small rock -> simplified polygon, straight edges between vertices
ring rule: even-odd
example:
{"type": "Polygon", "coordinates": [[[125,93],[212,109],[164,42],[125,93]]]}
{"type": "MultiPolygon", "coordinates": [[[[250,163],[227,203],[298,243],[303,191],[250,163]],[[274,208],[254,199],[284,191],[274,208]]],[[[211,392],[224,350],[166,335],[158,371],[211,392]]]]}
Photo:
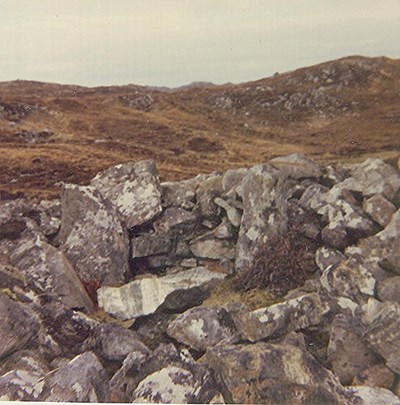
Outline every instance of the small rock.
{"type": "Polygon", "coordinates": [[[175,245],[175,236],[170,233],[165,234],[163,233],[151,233],[135,237],[131,241],[131,252],[132,258],[137,258],[149,256],[154,255],[158,255],[162,254],[171,253],[175,245]]]}
{"type": "Polygon", "coordinates": [[[154,161],[149,160],[136,163],[126,163],[111,167],[104,171],[99,173],[91,181],[91,186],[98,190],[105,200],[110,201],[121,216],[127,228],[131,228],[135,226],[141,225],[151,220],[162,211],[160,186],[157,169],[154,161]]]}
{"type": "Polygon", "coordinates": [[[396,207],[387,199],[381,194],[376,194],[365,201],[363,205],[363,208],[366,213],[369,214],[372,219],[380,225],[384,227],[388,225],[392,217],[396,210],[396,207]]]}
{"type": "Polygon", "coordinates": [[[157,232],[166,233],[173,229],[176,231],[180,231],[180,233],[188,233],[192,231],[195,227],[199,221],[199,217],[196,213],[177,207],[170,207],[165,210],[160,218],[154,222],[154,228],[157,232]]]}
{"type": "Polygon", "coordinates": [[[139,279],[121,287],[103,287],[98,290],[98,298],[99,306],[109,313],[123,320],[135,318],[139,316],[150,314],[154,312],[163,304],[169,306],[168,300],[173,302],[179,308],[183,308],[191,303],[196,305],[197,301],[192,302],[198,298],[194,292],[200,288],[205,288],[209,282],[226,277],[222,274],[209,271],[202,267],[197,267],[183,272],[172,274],[157,278],[156,277],[139,279]]]}
{"type": "Polygon", "coordinates": [[[229,205],[230,204],[221,198],[217,197],[214,201],[217,205],[223,208],[226,212],[228,218],[231,224],[236,227],[239,227],[241,223],[241,215],[238,209],[229,205]]]}
{"type": "Polygon", "coordinates": [[[42,375],[32,371],[22,370],[12,370],[0,377],[0,401],[36,401],[40,393],[40,384],[37,388],[36,386],[42,375]]]}
{"type": "Polygon", "coordinates": [[[235,252],[234,245],[230,242],[225,240],[215,239],[202,239],[200,240],[196,240],[191,242],[189,246],[191,251],[195,256],[200,258],[217,259],[225,259],[223,258],[232,259],[235,257],[235,252]]]}
{"type": "Polygon", "coordinates": [[[332,249],[324,246],[316,250],[315,257],[315,261],[319,269],[323,272],[329,268],[327,267],[333,268],[337,267],[340,263],[346,259],[346,256],[336,249],[332,249]]]}
{"type": "Polygon", "coordinates": [[[377,287],[377,296],[379,300],[384,301],[391,301],[395,302],[400,303],[400,276],[396,276],[394,277],[390,277],[378,282],[377,287]]]}

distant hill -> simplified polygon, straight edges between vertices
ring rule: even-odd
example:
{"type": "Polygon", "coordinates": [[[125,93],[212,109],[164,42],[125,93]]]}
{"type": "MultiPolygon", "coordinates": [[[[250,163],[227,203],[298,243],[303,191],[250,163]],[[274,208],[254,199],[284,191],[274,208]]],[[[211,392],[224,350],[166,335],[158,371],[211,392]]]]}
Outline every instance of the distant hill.
{"type": "Polygon", "coordinates": [[[218,85],[200,82],[170,90],[133,85],[90,88],[19,80],[0,83],[0,193],[21,193],[51,197],[58,194],[59,181],[85,183],[100,170],[112,164],[151,158],[156,159],[163,179],[179,179],[191,177],[197,173],[253,165],[283,154],[301,152],[322,163],[332,163],[340,161],[360,161],[371,155],[393,160],[400,155],[400,61],[384,57],[374,58],[352,56],[246,83],[218,85]]]}

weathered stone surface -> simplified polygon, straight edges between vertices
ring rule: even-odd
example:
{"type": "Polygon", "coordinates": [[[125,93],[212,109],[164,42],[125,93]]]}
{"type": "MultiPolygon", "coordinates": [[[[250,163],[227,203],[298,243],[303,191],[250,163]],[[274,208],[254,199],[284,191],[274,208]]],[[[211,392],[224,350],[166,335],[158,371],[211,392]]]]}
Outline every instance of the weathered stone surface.
{"type": "Polygon", "coordinates": [[[126,163],[111,167],[104,171],[97,174],[91,181],[91,185],[95,187],[106,200],[110,201],[121,216],[125,224],[129,228],[144,224],[152,219],[160,213],[162,209],[161,204],[161,195],[158,174],[155,162],[150,160],[134,163],[126,163]]]}
{"type": "Polygon", "coordinates": [[[388,302],[382,303],[376,300],[370,299],[367,304],[363,305],[361,315],[361,320],[363,324],[362,333],[362,338],[378,353],[385,359],[386,365],[396,373],[400,373],[400,359],[398,355],[400,348],[400,303],[388,302]]]}
{"type": "Polygon", "coordinates": [[[158,371],[145,378],[144,380],[140,382],[133,395],[133,403],[193,403],[195,396],[195,394],[199,387],[199,383],[195,379],[193,375],[190,371],[174,366],[169,366],[158,371]]]}
{"type": "Polygon", "coordinates": [[[37,350],[28,350],[24,349],[13,353],[5,358],[2,363],[0,369],[0,375],[3,375],[10,371],[15,370],[22,370],[40,375],[44,375],[50,371],[49,365],[42,357],[37,350]]]}
{"type": "Polygon", "coordinates": [[[157,278],[153,277],[145,278],[137,280],[118,288],[114,287],[103,287],[98,290],[98,300],[100,307],[109,313],[121,319],[129,319],[144,315],[150,314],[157,310],[162,304],[168,305],[168,300],[172,300],[175,305],[179,305],[183,308],[188,305],[190,306],[190,298],[195,299],[194,291],[200,287],[206,287],[208,283],[226,277],[223,274],[212,272],[202,267],[198,267],[183,272],[172,274],[157,278]]]}
{"type": "Polygon", "coordinates": [[[299,201],[300,205],[306,208],[310,208],[317,212],[317,211],[323,207],[327,204],[327,196],[329,189],[322,185],[317,183],[313,183],[305,190],[301,197],[299,201]]]}
{"type": "Polygon", "coordinates": [[[218,197],[214,199],[215,204],[216,204],[225,210],[228,218],[231,224],[236,227],[239,227],[241,223],[241,215],[238,209],[230,205],[228,202],[221,198],[218,197]]]}
{"type": "Polygon", "coordinates": [[[93,187],[88,187],[72,185],[65,185],[62,194],[62,215],[61,228],[58,237],[67,256],[82,280],[87,283],[97,283],[97,285],[109,285],[123,283],[128,270],[128,254],[129,250],[128,237],[117,216],[93,187]]]}
{"type": "Polygon", "coordinates": [[[378,363],[380,358],[372,351],[370,346],[364,342],[355,330],[356,324],[354,318],[344,314],[337,314],[332,324],[330,339],[328,347],[328,360],[331,364],[331,368],[343,384],[350,384],[354,377],[363,370],[378,363]]]}
{"type": "Polygon", "coordinates": [[[42,375],[31,371],[22,370],[16,369],[18,370],[12,370],[0,377],[0,401],[36,401],[41,391],[41,387],[37,384],[42,375]]]}
{"type": "Polygon", "coordinates": [[[258,249],[269,239],[275,238],[283,232],[286,226],[285,218],[274,205],[274,187],[276,180],[274,169],[267,165],[260,165],[252,168],[243,180],[242,185],[242,195],[244,208],[238,240],[236,246],[236,271],[240,273],[251,264],[258,249]]]}
{"type": "Polygon", "coordinates": [[[396,276],[394,277],[390,277],[378,282],[377,287],[377,297],[382,301],[391,301],[395,302],[400,303],[400,276],[396,276]]]}
{"type": "Polygon", "coordinates": [[[345,248],[349,244],[347,232],[345,226],[342,224],[330,223],[322,230],[321,235],[323,241],[329,246],[340,250],[345,248]]]}
{"type": "Polygon", "coordinates": [[[332,268],[337,267],[340,263],[346,259],[346,256],[336,249],[332,249],[324,246],[316,250],[315,257],[315,261],[319,269],[323,272],[328,269],[328,267],[332,268]]]}
{"type": "Polygon", "coordinates": [[[352,382],[352,386],[365,386],[378,387],[387,389],[391,389],[395,381],[395,373],[383,364],[376,364],[362,371],[356,375],[352,382]]]}
{"type": "Polygon", "coordinates": [[[352,394],[357,404],[362,405],[400,405],[400,398],[387,389],[381,388],[361,386],[353,387],[349,390],[352,394]]]}
{"type": "Polygon", "coordinates": [[[157,232],[166,233],[173,229],[178,232],[183,233],[187,233],[193,230],[199,221],[201,219],[197,213],[190,211],[177,207],[168,207],[163,213],[160,219],[156,220],[154,223],[154,228],[157,232]]]}
{"type": "Polygon", "coordinates": [[[305,294],[299,297],[264,308],[258,309],[249,313],[241,311],[232,314],[234,320],[238,329],[248,341],[255,342],[265,338],[273,336],[275,337],[283,335],[292,331],[303,329],[311,325],[315,325],[321,322],[323,316],[329,312],[330,308],[327,302],[324,302],[316,292],[309,294],[305,294]]]}
{"type": "Polygon", "coordinates": [[[12,290],[16,286],[21,288],[27,285],[27,281],[23,273],[18,269],[12,266],[0,264],[0,289],[8,289],[12,290]]]}
{"type": "Polygon", "coordinates": [[[222,179],[222,187],[225,194],[229,193],[229,194],[233,192],[241,196],[241,185],[244,178],[247,174],[249,169],[241,168],[239,169],[234,169],[226,171],[222,179]]]}
{"type": "Polygon", "coordinates": [[[217,344],[222,341],[226,341],[226,343],[234,343],[238,338],[233,320],[225,309],[219,308],[204,308],[199,307],[193,308],[178,316],[169,326],[167,330],[168,335],[178,341],[187,345],[193,349],[198,351],[202,351],[217,344]]]}
{"type": "Polygon", "coordinates": [[[85,347],[86,350],[90,350],[94,352],[103,359],[107,361],[123,361],[128,354],[132,352],[139,352],[149,356],[150,351],[141,341],[139,337],[136,333],[115,324],[99,324],[93,328],[90,336],[87,340],[85,347]]]}
{"type": "Polygon", "coordinates": [[[360,185],[363,195],[367,197],[380,193],[386,196],[391,201],[400,186],[400,174],[393,167],[379,159],[374,159],[370,158],[359,164],[352,165],[349,170],[352,178],[360,185]]]}
{"type": "Polygon", "coordinates": [[[40,325],[37,316],[25,306],[19,303],[14,301],[0,291],[0,343],[0,357],[2,357],[24,347],[29,342],[34,340],[38,333],[40,325]]]}
{"type": "Polygon", "coordinates": [[[63,402],[107,402],[108,396],[109,385],[106,373],[103,367],[95,355],[91,352],[87,352],[77,356],[66,365],[61,367],[46,375],[43,379],[38,381],[34,388],[41,391],[37,399],[40,401],[63,402]]]}
{"type": "Polygon", "coordinates": [[[365,201],[364,200],[363,208],[366,213],[369,214],[372,219],[379,224],[384,227],[388,225],[392,217],[396,210],[396,207],[387,199],[381,194],[375,194],[375,195],[365,201]]]}
{"type": "Polygon", "coordinates": [[[235,250],[234,245],[230,242],[225,240],[215,239],[200,239],[193,241],[190,245],[190,249],[193,254],[197,257],[201,258],[218,259],[225,259],[223,258],[232,259],[235,257],[235,250]]]}
{"type": "Polygon", "coordinates": [[[171,233],[163,234],[165,233],[149,233],[133,238],[131,242],[131,252],[132,258],[137,258],[155,255],[170,253],[173,249],[176,242],[176,237],[171,233]]]}
{"type": "Polygon", "coordinates": [[[27,236],[17,241],[14,245],[9,260],[12,265],[21,270],[27,282],[28,286],[38,293],[52,295],[60,299],[63,304],[70,308],[79,307],[84,308],[90,312],[94,309],[93,303],[89,297],[80,280],[68,260],[62,252],[42,240],[40,236],[27,236]]]}
{"type": "Polygon", "coordinates": [[[201,209],[201,213],[203,217],[207,219],[214,220],[218,216],[220,209],[215,203],[214,201],[216,197],[220,197],[223,191],[222,184],[222,175],[213,175],[200,183],[196,191],[196,197],[201,209]]]}
{"type": "Polygon", "coordinates": [[[275,158],[269,161],[270,164],[279,170],[286,175],[297,179],[309,177],[319,177],[323,175],[322,169],[317,163],[307,158],[303,154],[297,153],[289,155],[275,158]]]}
{"type": "Polygon", "coordinates": [[[343,388],[330,371],[323,368],[311,355],[292,345],[258,343],[251,345],[220,345],[207,349],[206,359],[224,388],[222,392],[227,403],[258,403],[271,404],[282,403],[298,404],[313,403],[319,401],[331,404],[347,404],[346,395],[343,388]]]}

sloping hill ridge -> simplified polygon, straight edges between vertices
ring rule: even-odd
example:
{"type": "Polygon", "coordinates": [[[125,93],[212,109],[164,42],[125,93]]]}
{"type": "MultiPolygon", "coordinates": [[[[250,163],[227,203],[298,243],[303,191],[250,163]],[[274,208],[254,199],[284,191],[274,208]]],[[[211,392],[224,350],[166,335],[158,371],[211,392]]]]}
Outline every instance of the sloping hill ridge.
{"type": "Polygon", "coordinates": [[[300,152],[321,163],[359,162],[368,157],[377,157],[396,162],[400,152],[400,61],[384,57],[374,58],[352,56],[243,84],[186,86],[173,90],[132,85],[90,88],[26,81],[0,82],[0,191],[3,199],[21,194],[49,198],[59,195],[60,181],[84,184],[99,171],[113,164],[146,159],[157,159],[162,180],[175,180],[187,178],[202,173],[254,165],[285,154],[300,152]]]}

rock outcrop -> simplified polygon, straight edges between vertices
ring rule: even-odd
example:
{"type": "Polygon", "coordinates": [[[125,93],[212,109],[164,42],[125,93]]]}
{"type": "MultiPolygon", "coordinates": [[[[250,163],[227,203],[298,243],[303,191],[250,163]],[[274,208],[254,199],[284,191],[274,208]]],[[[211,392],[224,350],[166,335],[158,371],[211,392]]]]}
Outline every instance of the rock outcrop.
{"type": "Polygon", "coordinates": [[[65,184],[60,201],[32,202],[22,198],[0,204],[0,349],[0,400],[98,402],[218,403],[357,404],[399,404],[400,346],[400,214],[399,207],[400,173],[394,166],[375,158],[363,163],[323,167],[298,153],[252,167],[199,176],[185,181],[160,183],[154,161],[120,164],[98,174],[88,186],[65,184]]]}

